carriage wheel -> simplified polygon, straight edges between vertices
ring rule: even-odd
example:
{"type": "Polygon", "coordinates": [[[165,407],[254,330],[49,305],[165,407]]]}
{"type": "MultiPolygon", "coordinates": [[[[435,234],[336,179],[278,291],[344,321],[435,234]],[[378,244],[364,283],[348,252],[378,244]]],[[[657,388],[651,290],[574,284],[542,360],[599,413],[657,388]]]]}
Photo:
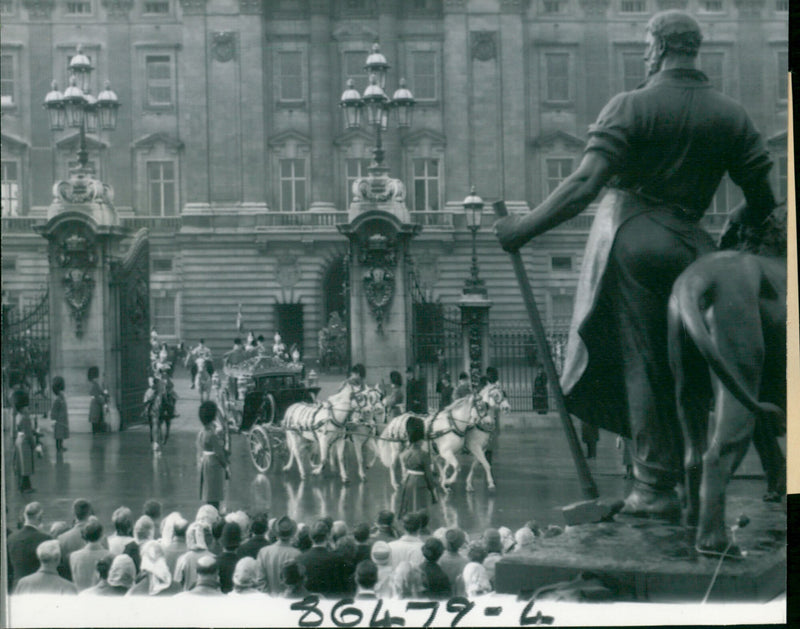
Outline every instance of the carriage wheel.
{"type": "Polygon", "coordinates": [[[273,457],[272,450],[269,437],[265,429],[261,426],[257,425],[250,432],[248,438],[248,442],[251,459],[254,465],[259,472],[265,473],[270,469],[273,457]]]}

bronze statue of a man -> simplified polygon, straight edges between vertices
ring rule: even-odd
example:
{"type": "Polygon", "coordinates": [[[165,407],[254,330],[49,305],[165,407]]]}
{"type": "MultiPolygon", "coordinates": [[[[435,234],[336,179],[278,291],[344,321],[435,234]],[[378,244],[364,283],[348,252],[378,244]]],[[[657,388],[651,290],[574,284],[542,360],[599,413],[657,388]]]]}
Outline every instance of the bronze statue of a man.
{"type": "Polygon", "coordinates": [[[696,20],[683,11],[667,11],[656,14],[648,23],[646,62],[648,77],[643,87],[614,96],[589,129],[589,137],[581,164],[545,201],[525,216],[509,216],[497,222],[494,229],[504,249],[511,251],[584,210],[606,185],[608,189],[598,209],[584,255],[562,381],[569,411],[582,420],[632,439],[635,483],[622,511],[635,515],[680,518],[680,506],[674,487],[681,477],[682,443],[667,349],[667,304],[674,279],[696,258],[714,249],[712,238],[698,224],[725,173],[741,188],[748,203],[732,217],[732,223],[759,224],[776,204],[768,179],[771,161],[759,134],[742,106],[712,88],[706,76],[694,67],[703,36],[696,20]]]}

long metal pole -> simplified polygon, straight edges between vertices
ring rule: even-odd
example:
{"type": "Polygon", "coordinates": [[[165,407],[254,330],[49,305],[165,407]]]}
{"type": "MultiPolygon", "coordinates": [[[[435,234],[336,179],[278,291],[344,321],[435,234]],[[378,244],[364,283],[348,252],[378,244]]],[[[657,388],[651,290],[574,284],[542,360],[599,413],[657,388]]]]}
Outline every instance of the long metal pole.
{"type": "MultiPolygon", "coordinates": [[[[549,349],[544,328],[540,318],[534,297],[520,253],[516,251],[509,254],[533,330],[538,349],[544,365],[546,374],[553,387],[558,412],[578,474],[584,496],[588,499],[598,498],[599,494],[597,487],[592,477],[566,406],[558,375],[549,349]]],[[[493,205],[496,216],[500,218],[509,215],[504,201],[497,201],[493,205]]]]}

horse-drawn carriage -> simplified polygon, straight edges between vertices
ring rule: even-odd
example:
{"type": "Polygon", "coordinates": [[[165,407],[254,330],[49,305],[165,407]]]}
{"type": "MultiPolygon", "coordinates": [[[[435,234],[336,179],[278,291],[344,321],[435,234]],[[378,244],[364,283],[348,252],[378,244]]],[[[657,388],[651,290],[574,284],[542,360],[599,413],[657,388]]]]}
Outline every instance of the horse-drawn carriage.
{"type": "Polygon", "coordinates": [[[273,356],[257,356],[236,365],[228,365],[223,368],[218,395],[218,404],[226,427],[234,431],[247,433],[249,449],[254,466],[261,472],[268,472],[277,453],[289,456],[285,444],[285,434],[280,422],[286,409],[293,404],[299,402],[314,403],[320,388],[316,386],[308,386],[303,377],[303,367],[301,363],[287,362],[273,356]]]}

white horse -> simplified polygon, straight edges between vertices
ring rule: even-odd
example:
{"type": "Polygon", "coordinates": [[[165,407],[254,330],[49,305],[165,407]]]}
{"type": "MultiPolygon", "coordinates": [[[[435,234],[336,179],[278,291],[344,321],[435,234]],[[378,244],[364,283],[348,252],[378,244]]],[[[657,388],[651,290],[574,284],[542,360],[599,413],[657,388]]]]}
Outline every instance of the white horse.
{"type": "Polygon", "coordinates": [[[195,387],[199,393],[201,402],[211,400],[212,382],[212,377],[209,372],[208,366],[209,358],[205,356],[200,356],[196,359],[197,371],[195,379],[195,387]]]}
{"type": "MultiPolygon", "coordinates": [[[[486,473],[489,490],[495,488],[490,465],[486,459],[484,452],[496,419],[496,413],[509,410],[510,406],[502,390],[497,384],[485,386],[481,392],[460,398],[434,414],[423,417],[428,443],[433,442],[438,450],[436,461],[443,489],[447,491],[457,478],[461,467],[456,456],[466,447],[474,458],[466,483],[466,491],[473,491],[472,477],[477,463],[481,463],[486,473]],[[451,475],[447,476],[448,467],[452,469],[451,475]]],[[[382,463],[389,468],[392,487],[398,488],[395,472],[395,463],[399,460],[404,475],[400,454],[408,442],[406,420],[414,413],[404,413],[391,420],[379,437],[378,449],[382,463]]]]}
{"type": "Polygon", "coordinates": [[[313,404],[303,402],[292,404],[286,411],[281,424],[286,432],[286,440],[290,454],[289,461],[283,466],[283,471],[288,471],[296,461],[301,479],[305,479],[306,473],[301,450],[305,442],[317,443],[319,447],[319,462],[316,466],[312,462],[312,474],[317,475],[321,474],[327,459],[330,446],[335,445],[337,449],[340,477],[345,484],[348,480],[343,454],[345,442],[342,438],[336,439],[345,430],[348,422],[359,422],[366,406],[366,396],[362,393],[353,391],[350,387],[344,387],[340,392],[329,397],[325,402],[313,404]]]}

